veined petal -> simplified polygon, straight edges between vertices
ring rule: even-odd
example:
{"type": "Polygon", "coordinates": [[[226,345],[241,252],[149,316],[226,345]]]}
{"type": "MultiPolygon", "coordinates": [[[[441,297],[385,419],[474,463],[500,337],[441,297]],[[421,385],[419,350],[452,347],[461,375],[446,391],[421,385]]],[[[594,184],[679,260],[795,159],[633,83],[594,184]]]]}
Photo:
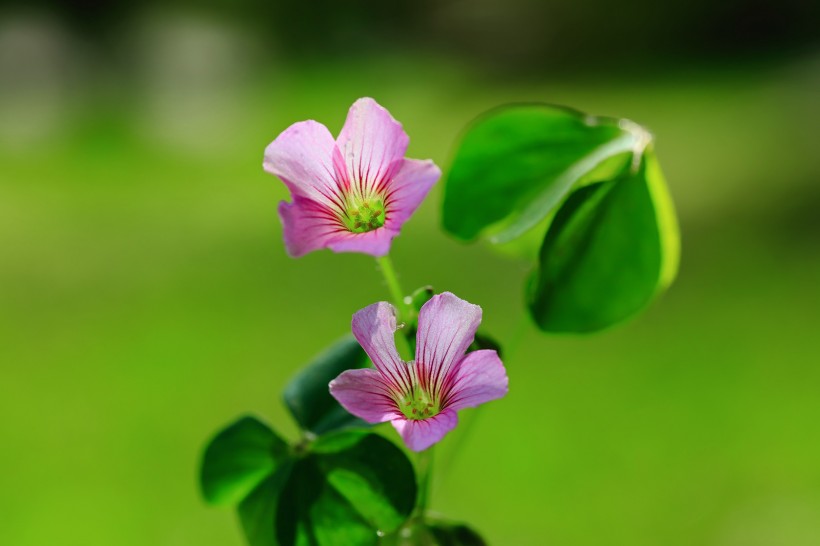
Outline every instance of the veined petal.
{"type": "Polygon", "coordinates": [[[292,124],[266,147],[263,166],[266,171],[279,177],[287,186],[294,197],[299,196],[311,199],[317,202],[339,207],[338,185],[335,179],[333,161],[334,140],[327,128],[322,124],[312,120],[292,124]]]}
{"type": "Polygon", "coordinates": [[[423,388],[435,395],[443,394],[442,389],[454,365],[461,360],[470,344],[481,321],[482,312],[480,307],[461,299],[448,291],[433,297],[422,306],[419,314],[416,353],[416,361],[421,363],[419,378],[423,388]]]}
{"type": "Polygon", "coordinates": [[[446,382],[442,403],[443,407],[453,410],[458,410],[468,407],[474,407],[486,402],[506,396],[508,389],[508,378],[504,366],[495,350],[479,350],[467,354],[454,370],[446,382]]]}
{"type": "Polygon", "coordinates": [[[409,367],[401,359],[396,348],[394,336],[396,329],[396,312],[394,307],[386,302],[379,302],[370,305],[354,314],[352,320],[352,331],[355,337],[384,378],[385,382],[396,392],[406,392],[410,390],[412,383],[409,367]]]}
{"type": "Polygon", "coordinates": [[[332,396],[351,414],[373,424],[395,419],[402,415],[397,409],[389,387],[385,382],[380,372],[374,369],[354,369],[345,371],[329,383],[329,389],[332,396]]]}
{"type": "Polygon", "coordinates": [[[327,245],[333,252],[358,252],[368,254],[376,257],[380,257],[389,253],[391,242],[394,237],[399,233],[385,226],[369,232],[363,233],[354,233],[346,232],[342,234],[327,245]]]}
{"type": "Polygon", "coordinates": [[[401,159],[391,170],[395,173],[387,185],[385,201],[387,205],[386,212],[386,226],[398,231],[403,223],[413,214],[441,175],[441,170],[430,160],[401,159]]]}
{"type": "Polygon", "coordinates": [[[421,420],[416,420],[401,418],[391,421],[394,427],[400,435],[409,449],[416,451],[423,451],[439,441],[451,430],[457,425],[458,419],[456,412],[448,409],[441,412],[433,417],[421,420]]]}
{"type": "Polygon", "coordinates": [[[293,203],[282,201],[279,205],[278,210],[283,226],[283,235],[288,254],[292,257],[298,257],[310,252],[330,245],[339,238],[350,234],[340,226],[332,211],[324,205],[307,198],[295,195],[293,203]]]}
{"type": "Polygon", "coordinates": [[[337,140],[337,144],[346,165],[351,186],[357,186],[364,193],[386,182],[391,164],[404,156],[409,140],[400,123],[393,118],[388,111],[371,98],[361,98],[352,105],[342,130],[337,140]]]}

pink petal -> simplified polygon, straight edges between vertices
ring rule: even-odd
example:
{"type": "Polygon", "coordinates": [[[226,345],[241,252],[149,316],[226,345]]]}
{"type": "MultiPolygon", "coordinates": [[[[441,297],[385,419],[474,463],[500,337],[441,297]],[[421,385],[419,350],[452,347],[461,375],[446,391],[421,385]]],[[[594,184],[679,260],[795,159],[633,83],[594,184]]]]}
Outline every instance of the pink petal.
{"type": "Polygon", "coordinates": [[[372,369],[353,369],[344,372],[330,382],[329,389],[332,396],[350,413],[368,422],[374,424],[398,418],[402,415],[397,409],[388,387],[379,371],[372,369]]]}
{"type": "Polygon", "coordinates": [[[418,207],[426,196],[433,185],[441,177],[441,171],[431,160],[402,159],[393,169],[396,173],[388,183],[387,192],[386,226],[398,231],[403,223],[409,218],[418,207]]]}
{"type": "Polygon", "coordinates": [[[468,407],[474,407],[486,402],[506,396],[508,389],[508,379],[504,366],[495,350],[480,350],[469,353],[455,368],[442,403],[447,409],[458,410],[468,407]]]}
{"type": "Polygon", "coordinates": [[[380,257],[389,253],[392,239],[399,233],[385,226],[369,232],[361,233],[355,233],[345,232],[327,246],[336,252],[358,252],[368,254],[376,257],[380,257]]]}
{"type": "Polygon", "coordinates": [[[448,376],[456,363],[461,360],[472,341],[481,319],[482,313],[481,308],[457,297],[451,293],[446,292],[435,296],[422,306],[419,314],[416,353],[416,361],[421,363],[420,380],[424,388],[436,393],[448,382],[448,376]]]}
{"type": "Polygon", "coordinates": [[[315,250],[329,246],[333,241],[351,234],[339,226],[338,221],[334,220],[333,213],[327,207],[309,199],[296,195],[292,204],[282,200],[279,205],[278,210],[283,226],[283,235],[288,254],[292,257],[298,257],[315,250]]]}
{"type": "Polygon", "coordinates": [[[408,392],[412,385],[409,368],[401,359],[398,354],[395,343],[394,334],[396,330],[396,312],[394,307],[386,302],[379,302],[370,305],[354,314],[352,320],[352,331],[357,340],[373,362],[387,384],[396,392],[408,392]]]}
{"type": "Polygon", "coordinates": [[[361,183],[371,187],[380,184],[389,174],[389,167],[393,161],[403,158],[408,145],[409,140],[400,123],[393,118],[388,111],[371,98],[363,98],[358,100],[351,106],[344,126],[337,140],[337,144],[346,165],[350,183],[361,183]]]}
{"type": "Polygon", "coordinates": [[[423,451],[439,441],[451,430],[457,425],[458,419],[456,412],[448,409],[430,418],[421,420],[410,420],[403,418],[399,418],[392,421],[394,427],[400,435],[409,449],[416,451],[423,451]]]}
{"type": "Polygon", "coordinates": [[[338,185],[334,176],[333,155],[335,143],[327,128],[318,122],[310,120],[293,124],[278,136],[265,150],[263,166],[266,171],[279,177],[288,187],[293,195],[311,199],[320,203],[332,205],[338,200],[338,185]]]}

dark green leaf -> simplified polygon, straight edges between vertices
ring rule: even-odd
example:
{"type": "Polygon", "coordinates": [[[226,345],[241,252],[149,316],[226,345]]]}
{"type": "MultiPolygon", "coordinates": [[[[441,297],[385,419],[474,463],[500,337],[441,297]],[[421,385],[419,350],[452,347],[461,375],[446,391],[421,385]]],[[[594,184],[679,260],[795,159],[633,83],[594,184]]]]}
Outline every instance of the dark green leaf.
{"type": "Polygon", "coordinates": [[[302,428],[317,434],[352,426],[368,426],[365,422],[354,417],[344,410],[330,394],[328,388],[328,383],[345,370],[368,366],[367,356],[356,340],[351,336],[346,336],[318,356],[295,376],[286,387],[284,393],[284,399],[293,416],[302,428]]]}
{"type": "Polygon", "coordinates": [[[492,337],[482,332],[477,332],[472,343],[468,348],[468,352],[480,350],[495,350],[499,356],[502,356],[502,352],[501,345],[492,337]]]}
{"type": "Polygon", "coordinates": [[[626,319],[647,305],[657,293],[671,282],[677,268],[678,252],[677,227],[663,178],[651,149],[645,151],[637,169],[627,169],[625,174],[615,180],[590,184],[575,191],[558,211],[548,230],[541,249],[538,268],[531,283],[530,311],[541,330],[556,332],[589,332],[604,328],[626,319]]]}
{"type": "MultiPolygon", "coordinates": [[[[276,517],[276,531],[280,546],[294,546],[298,545],[323,546],[347,545],[354,546],[372,546],[378,542],[377,529],[367,522],[339,493],[327,480],[318,464],[317,457],[311,456],[297,462],[289,481],[283,492],[283,499],[276,517]]],[[[268,546],[262,544],[253,546],[268,546]]]]}
{"type": "Polygon", "coordinates": [[[446,182],[442,221],[446,230],[463,240],[472,240],[489,228],[493,242],[505,242],[517,238],[544,220],[582,178],[609,159],[632,150],[647,134],[637,126],[624,124],[610,118],[595,118],[569,109],[547,105],[534,104],[503,107],[489,112],[470,126],[459,147],[446,182]]]}
{"type": "Polygon", "coordinates": [[[364,431],[343,431],[318,439],[305,456],[282,465],[281,470],[264,480],[239,506],[240,519],[250,546],[337,546],[372,546],[378,542],[377,531],[392,532],[406,520],[414,506],[416,493],[415,476],[412,465],[402,450],[379,435],[364,431]]]}
{"type": "Polygon", "coordinates": [[[465,525],[425,517],[423,521],[419,520],[412,521],[397,532],[385,537],[379,546],[416,546],[420,544],[428,546],[487,546],[487,544],[476,531],[465,525]]]}
{"type": "Polygon", "coordinates": [[[429,528],[434,537],[436,546],[487,546],[487,544],[479,534],[468,526],[461,524],[455,524],[436,523],[429,524],[429,528]]]}
{"type": "Polygon", "coordinates": [[[202,464],[200,478],[203,495],[207,502],[214,504],[234,504],[243,498],[270,474],[287,457],[288,447],[269,427],[253,417],[247,416],[240,419],[217,434],[206,448],[202,464]]]}
{"type": "Polygon", "coordinates": [[[411,294],[411,305],[417,315],[421,308],[421,307],[435,295],[433,287],[428,285],[417,289],[411,294]]]}
{"type": "Polygon", "coordinates": [[[277,528],[274,523],[281,504],[286,505],[292,500],[282,495],[282,491],[291,475],[295,461],[291,459],[286,461],[272,474],[265,479],[239,504],[238,509],[239,518],[249,546],[279,546],[280,542],[277,539],[277,528]]]}
{"type": "MultiPolygon", "coordinates": [[[[412,465],[403,452],[391,442],[376,434],[360,434],[360,438],[355,443],[332,453],[321,443],[331,441],[338,445],[339,439],[320,440],[315,447],[318,463],[328,481],[366,521],[381,531],[391,531],[399,526],[412,511],[416,496],[415,474],[412,465]]],[[[347,432],[348,438],[354,438],[354,432],[347,432]]]]}

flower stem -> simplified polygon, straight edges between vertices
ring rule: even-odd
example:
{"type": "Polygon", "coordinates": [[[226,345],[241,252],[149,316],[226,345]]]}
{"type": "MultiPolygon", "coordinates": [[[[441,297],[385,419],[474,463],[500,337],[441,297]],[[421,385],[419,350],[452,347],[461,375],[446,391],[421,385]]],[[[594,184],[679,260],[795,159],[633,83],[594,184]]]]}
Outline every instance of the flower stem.
{"type": "Polygon", "coordinates": [[[399,314],[399,321],[401,322],[409,319],[411,315],[409,307],[404,298],[405,294],[401,287],[395,270],[389,255],[376,258],[377,263],[381,271],[395,305],[399,314]]]}
{"type": "Polygon", "coordinates": [[[430,494],[431,479],[433,463],[433,448],[431,447],[419,453],[417,463],[417,482],[418,486],[417,501],[415,512],[415,519],[423,521],[428,507],[430,494]]]}

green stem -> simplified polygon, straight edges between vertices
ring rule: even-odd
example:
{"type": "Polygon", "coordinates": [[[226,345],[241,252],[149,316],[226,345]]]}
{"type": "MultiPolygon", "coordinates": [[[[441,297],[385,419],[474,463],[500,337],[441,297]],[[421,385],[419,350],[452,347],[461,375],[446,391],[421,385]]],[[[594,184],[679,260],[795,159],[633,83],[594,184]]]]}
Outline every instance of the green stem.
{"type": "Polygon", "coordinates": [[[377,263],[381,271],[395,305],[399,314],[399,322],[407,321],[411,317],[410,306],[404,301],[405,294],[401,287],[396,272],[389,255],[376,258],[377,263]]]}
{"type": "Polygon", "coordinates": [[[433,448],[431,447],[419,453],[417,463],[417,482],[418,486],[417,501],[415,512],[415,519],[423,521],[429,504],[431,481],[433,462],[433,448]]]}

